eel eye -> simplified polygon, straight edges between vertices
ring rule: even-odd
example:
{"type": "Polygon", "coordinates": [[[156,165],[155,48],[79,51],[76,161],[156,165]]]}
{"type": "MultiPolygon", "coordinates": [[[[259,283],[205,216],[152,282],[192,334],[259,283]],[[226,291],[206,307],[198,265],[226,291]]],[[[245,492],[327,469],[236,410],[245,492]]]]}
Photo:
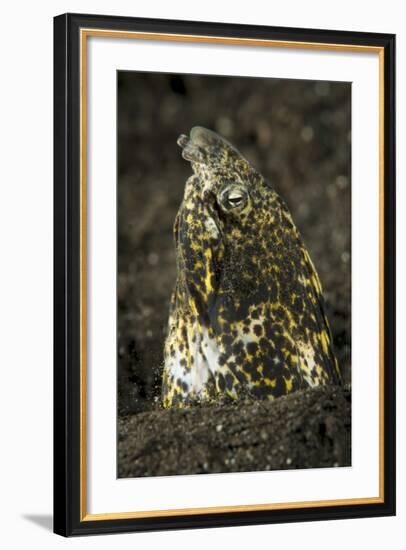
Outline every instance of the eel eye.
{"type": "Polygon", "coordinates": [[[229,205],[234,208],[235,207],[240,206],[244,201],[245,196],[242,192],[238,191],[231,191],[227,198],[229,205]]]}
{"type": "Polygon", "coordinates": [[[244,208],[248,204],[249,200],[248,192],[241,186],[232,185],[227,187],[220,195],[219,199],[219,203],[222,209],[226,212],[234,210],[239,211],[244,208]]]}

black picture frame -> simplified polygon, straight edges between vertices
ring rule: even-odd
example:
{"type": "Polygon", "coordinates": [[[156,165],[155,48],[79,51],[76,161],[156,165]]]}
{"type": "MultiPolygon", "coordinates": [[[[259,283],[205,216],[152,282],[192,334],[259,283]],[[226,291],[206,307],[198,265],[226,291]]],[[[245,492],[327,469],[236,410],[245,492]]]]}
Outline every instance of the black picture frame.
{"type": "Polygon", "coordinates": [[[64,14],[54,18],[54,532],[64,536],[174,529],[246,525],[272,523],[386,516],[395,515],[395,201],[395,35],[385,34],[256,26],[73,14],[64,14]],[[383,419],[384,439],[383,498],[381,502],[282,509],[190,514],[163,517],[87,520],[81,514],[81,440],[80,402],[81,389],[80,366],[81,357],[80,340],[80,115],[80,32],[82,28],[205,36],[286,41],[303,43],[369,46],[382,49],[384,61],[384,95],[383,162],[384,194],[383,255],[384,259],[383,320],[384,371],[383,419]]]}

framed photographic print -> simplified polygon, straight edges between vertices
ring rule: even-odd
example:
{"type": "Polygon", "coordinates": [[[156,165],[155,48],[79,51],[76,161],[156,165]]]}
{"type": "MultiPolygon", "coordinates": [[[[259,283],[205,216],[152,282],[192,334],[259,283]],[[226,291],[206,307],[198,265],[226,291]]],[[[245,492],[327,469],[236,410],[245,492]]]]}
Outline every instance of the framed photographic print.
{"type": "Polygon", "coordinates": [[[395,41],[394,35],[67,14],[54,19],[55,146],[54,153],[55,278],[54,341],[54,532],[65,536],[148,530],[222,526],[393,515],[395,511],[395,41]]]}

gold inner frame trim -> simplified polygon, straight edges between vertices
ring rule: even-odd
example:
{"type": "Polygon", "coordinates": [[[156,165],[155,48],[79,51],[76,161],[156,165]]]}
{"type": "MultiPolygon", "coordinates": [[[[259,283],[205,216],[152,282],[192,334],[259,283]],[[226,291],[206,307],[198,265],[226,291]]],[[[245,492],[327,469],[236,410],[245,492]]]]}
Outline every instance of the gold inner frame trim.
{"type": "Polygon", "coordinates": [[[320,43],[196,35],[187,35],[171,33],[136,32],[81,28],[80,33],[80,261],[80,490],[80,521],[92,521],[183,516],[237,512],[245,512],[288,509],[302,509],[318,507],[375,504],[384,503],[384,252],[384,90],[384,47],[379,47],[348,44],[320,43]],[[222,44],[226,45],[274,47],[361,53],[377,53],[379,57],[379,496],[373,497],[312,501],[193,508],[88,514],[87,509],[87,41],[88,37],[122,38],[129,39],[222,44]]]}

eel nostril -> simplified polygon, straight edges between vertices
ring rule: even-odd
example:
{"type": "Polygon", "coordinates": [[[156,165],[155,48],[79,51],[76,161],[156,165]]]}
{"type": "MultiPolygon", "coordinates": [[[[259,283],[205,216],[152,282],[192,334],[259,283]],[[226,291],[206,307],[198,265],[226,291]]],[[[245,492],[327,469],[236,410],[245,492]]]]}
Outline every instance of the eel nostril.
{"type": "Polygon", "coordinates": [[[178,139],[177,142],[178,145],[183,148],[190,142],[189,137],[184,134],[181,134],[178,139]]]}

